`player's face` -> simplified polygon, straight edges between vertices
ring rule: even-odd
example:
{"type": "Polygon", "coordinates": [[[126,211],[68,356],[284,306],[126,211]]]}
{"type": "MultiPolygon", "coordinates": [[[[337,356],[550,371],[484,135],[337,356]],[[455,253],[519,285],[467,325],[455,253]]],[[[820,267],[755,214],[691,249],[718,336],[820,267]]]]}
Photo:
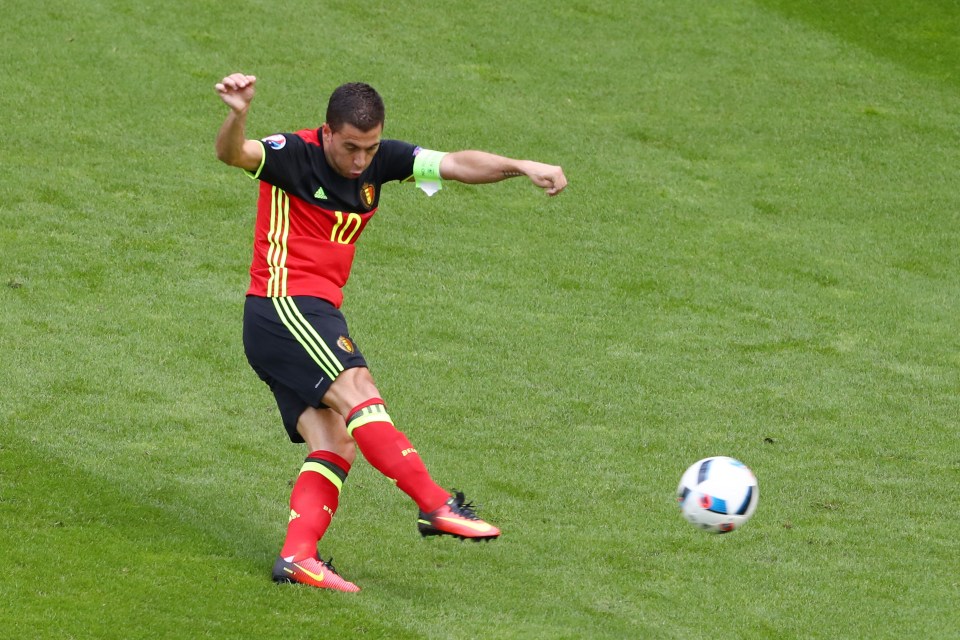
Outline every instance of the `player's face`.
{"type": "Polygon", "coordinates": [[[329,165],[341,176],[352,179],[357,179],[371,163],[380,145],[382,124],[369,131],[364,132],[350,124],[346,124],[338,131],[333,131],[327,124],[323,124],[322,133],[325,157],[329,165]]]}

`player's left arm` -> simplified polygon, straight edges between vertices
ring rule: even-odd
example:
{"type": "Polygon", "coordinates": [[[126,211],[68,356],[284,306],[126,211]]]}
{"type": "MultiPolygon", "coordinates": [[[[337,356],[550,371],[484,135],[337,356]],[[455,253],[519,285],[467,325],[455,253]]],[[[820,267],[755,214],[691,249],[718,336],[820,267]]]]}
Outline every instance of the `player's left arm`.
{"type": "Polygon", "coordinates": [[[548,196],[558,195],[566,186],[567,181],[561,167],[528,160],[517,160],[481,151],[471,150],[464,150],[445,154],[440,161],[439,170],[441,179],[470,184],[482,184],[491,183],[514,177],[525,176],[535,185],[543,189],[548,196]]]}

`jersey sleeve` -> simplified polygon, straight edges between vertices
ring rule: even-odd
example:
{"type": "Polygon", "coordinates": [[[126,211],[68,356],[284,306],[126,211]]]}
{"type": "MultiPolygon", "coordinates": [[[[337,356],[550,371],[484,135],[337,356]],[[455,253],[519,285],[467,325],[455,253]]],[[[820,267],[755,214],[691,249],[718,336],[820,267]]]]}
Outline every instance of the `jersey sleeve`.
{"type": "Polygon", "coordinates": [[[381,157],[381,182],[398,181],[405,181],[413,175],[413,166],[418,147],[406,142],[386,139],[382,141],[378,153],[381,157]]]}
{"type": "Polygon", "coordinates": [[[259,168],[255,171],[246,173],[252,178],[258,179],[288,191],[301,180],[303,175],[309,170],[310,162],[305,149],[305,143],[297,134],[286,133],[271,135],[259,141],[263,147],[263,159],[259,168]]]}

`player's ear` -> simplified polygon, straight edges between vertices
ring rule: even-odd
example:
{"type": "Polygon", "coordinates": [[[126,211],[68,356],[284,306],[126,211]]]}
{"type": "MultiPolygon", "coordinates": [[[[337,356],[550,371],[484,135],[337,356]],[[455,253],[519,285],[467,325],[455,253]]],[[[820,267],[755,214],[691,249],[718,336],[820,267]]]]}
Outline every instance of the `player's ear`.
{"type": "Polygon", "coordinates": [[[321,134],[322,138],[325,142],[329,142],[331,138],[332,134],[332,130],[328,124],[324,122],[321,127],[321,134]]]}

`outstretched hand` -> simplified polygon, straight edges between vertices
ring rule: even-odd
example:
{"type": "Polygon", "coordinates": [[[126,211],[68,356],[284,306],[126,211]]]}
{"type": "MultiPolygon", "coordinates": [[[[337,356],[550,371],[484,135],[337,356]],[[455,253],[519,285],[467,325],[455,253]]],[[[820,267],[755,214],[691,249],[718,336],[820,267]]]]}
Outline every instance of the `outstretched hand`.
{"type": "Polygon", "coordinates": [[[235,73],[226,77],[214,87],[225,104],[235,111],[242,111],[248,108],[254,96],[255,90],[256,77],[251,75],[247,75],[240,73],[235,73]]]}
{"type": "Polygon", "coordinates": [[[567,180],[560,166],[549,165],[536,162],[530,162],[525,171],[529,179],[537,186],[543,189],[548,196],[553,196],[559,194],[567,185],[567,180]]]}

